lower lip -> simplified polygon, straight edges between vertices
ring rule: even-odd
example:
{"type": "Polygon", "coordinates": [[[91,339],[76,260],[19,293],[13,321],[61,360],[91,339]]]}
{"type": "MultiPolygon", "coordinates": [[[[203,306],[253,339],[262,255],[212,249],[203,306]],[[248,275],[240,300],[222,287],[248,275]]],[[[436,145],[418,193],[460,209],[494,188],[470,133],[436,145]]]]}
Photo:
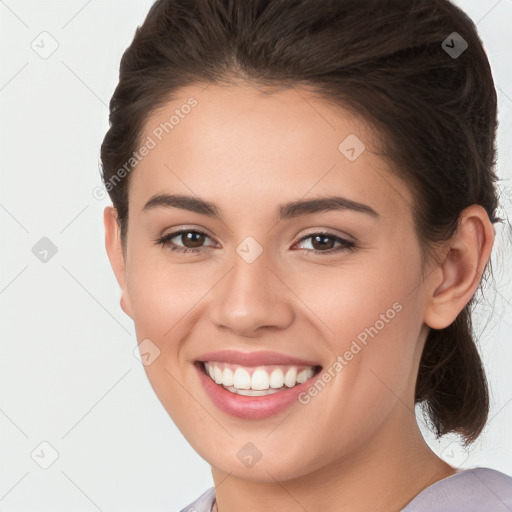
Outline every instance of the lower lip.
{"type": "Polygon", "coordinates": [[[298,395],[309,387],[311,379],[315,378],[317,374],[312,377],[303,383],[279,392],[263,396],[247,396],[241,395],[227,391],[222,386],[218,385],[208,376],[203,372],[201,363],[195,363],[202,385],[212,401],[220,410],[232,416],[245,419],[263,419],[277,414],[285,410],[298,400],[298,395]]]}

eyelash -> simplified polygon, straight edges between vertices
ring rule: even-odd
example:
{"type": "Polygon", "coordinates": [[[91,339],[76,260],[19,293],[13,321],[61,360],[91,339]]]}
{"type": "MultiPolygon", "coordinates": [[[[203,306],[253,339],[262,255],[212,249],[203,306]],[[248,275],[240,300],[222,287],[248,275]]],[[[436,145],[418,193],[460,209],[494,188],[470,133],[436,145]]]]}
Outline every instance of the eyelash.
{"type": "MultiPolygon", "coordinates": [[[[181,234],[191,232],[196,234],[205,235],[210,238],[207,234],[201,231],[192,229],[181,229],[179,230],[165,235],[154,240],[156,244],[167,248],[174,253],[199,253],[203,251],[205,247],[197,248],[183,248],[175,245],[174,243],[172,246],[170,240],[181,234]]],[[[354,251],[356,247],[355,243],[328,232],[319,231],[321,232],[310,233],[296,242],[299,243],[318,235],[335,239],[335,241],[340,242],[342,246],[324,251],[305,249],[300,249],[308,252],[312,252],[317,255],[322,254],[331,254],[340,252],[345,250],[354,251]]]]}

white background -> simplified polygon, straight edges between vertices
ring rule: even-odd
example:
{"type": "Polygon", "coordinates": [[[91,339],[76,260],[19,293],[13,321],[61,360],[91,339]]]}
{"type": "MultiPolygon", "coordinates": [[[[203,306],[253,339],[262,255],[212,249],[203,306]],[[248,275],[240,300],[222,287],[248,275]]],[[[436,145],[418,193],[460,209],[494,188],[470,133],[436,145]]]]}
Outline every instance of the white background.
{"type": "MultiPolygon", "coordinates": [[[[190,447],[158,401],[134,352],[137,343],[132,322],[120,309],[119,289],[105,252],[102,213],[109,200],[95,198],[92,191],[101,184],[99,170],[99,148],[108,126],[108,103],[117,81],[120,58],[153,1],[149,0],[127,1],[38,1],[0,0],[0,139],[2,144],[0,202],[2,241],[0,284],[1,338],[0,383],[0,512],[176,511],[187,505],[212,485],[209,465],[190,447]],[[42,237],[48,237],[59,251],[45,264],[31,250],[42,237]],[[59,455],[48,469],[41,468],[30,455],[35,451],[49,458],[52,449],[39,444],[46,440],[59,455]],[[45,60],[30,45],[47,37],[45,47],[51,49],[52,37],[59,48],[45,60]]],[[[512,298],[510,273],[511,249],[500,226],[493,257],[495,283],[489,283],[475,322],[492,391],[492,408],[488,427],[470,452],[466,454],[452,437],[436,441],[427,433],[430,446],[451,464],[464,467],[488,466],[512,475],[512,382],[512,298]]],[[[499,100],[499,172],[503,194],[501,215],[511,215],[512,69],[510,65],[512,0],[460,0],[456,2],[476,21],[493,69],[499,100]]]]}

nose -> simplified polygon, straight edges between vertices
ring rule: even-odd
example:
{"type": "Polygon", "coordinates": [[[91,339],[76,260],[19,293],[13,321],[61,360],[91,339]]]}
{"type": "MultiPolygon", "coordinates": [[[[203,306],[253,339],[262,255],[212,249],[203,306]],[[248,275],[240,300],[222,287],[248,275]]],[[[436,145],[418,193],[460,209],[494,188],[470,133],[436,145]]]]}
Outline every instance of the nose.
{"type": "Polygon", "coordinates": [[[219,329],[228,330],[237,336],[249,338],[257,338],[269,330],[286,329],[294,321],[294,312],[291,300],[293,296],[280,273],[274,269],[264,251],[260,256],[250,263],[246,261],[236,253],[233,259],[233,267],[215,288],[214,303],[211,313],[211,318],[213,322],[219,329]]]}

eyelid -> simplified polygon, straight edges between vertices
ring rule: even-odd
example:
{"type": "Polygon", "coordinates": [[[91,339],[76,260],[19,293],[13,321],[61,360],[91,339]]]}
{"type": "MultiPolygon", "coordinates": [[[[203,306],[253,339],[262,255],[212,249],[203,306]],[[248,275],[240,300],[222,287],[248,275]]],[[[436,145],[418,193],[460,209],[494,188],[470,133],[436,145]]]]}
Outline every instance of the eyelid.
{"type": "Polygon", "coordinates": [[[185,231],[187,232],[189,231],[196,232],[200,234],[203,234],[209,237],[210,239],[215,240],[215,237],[205,228],[186,225],[178,225],[180,226],[173,227],[168,230],[165,230],[163,234],[158,237],[158,239],[166,237],[170,235],[176,236],[185,231]]]}
{"type": "Polygon", "coordinates": [[[309,230],[299,238],[296,240],[299,241],[306,237],[317,234],[323,234],[328,236],[337,237],[345,240],[355,244],[359,241],[355,237],[344,232],[340,232],[336,230],[329,228],[318,227],[313,229],[309,230]]]}

